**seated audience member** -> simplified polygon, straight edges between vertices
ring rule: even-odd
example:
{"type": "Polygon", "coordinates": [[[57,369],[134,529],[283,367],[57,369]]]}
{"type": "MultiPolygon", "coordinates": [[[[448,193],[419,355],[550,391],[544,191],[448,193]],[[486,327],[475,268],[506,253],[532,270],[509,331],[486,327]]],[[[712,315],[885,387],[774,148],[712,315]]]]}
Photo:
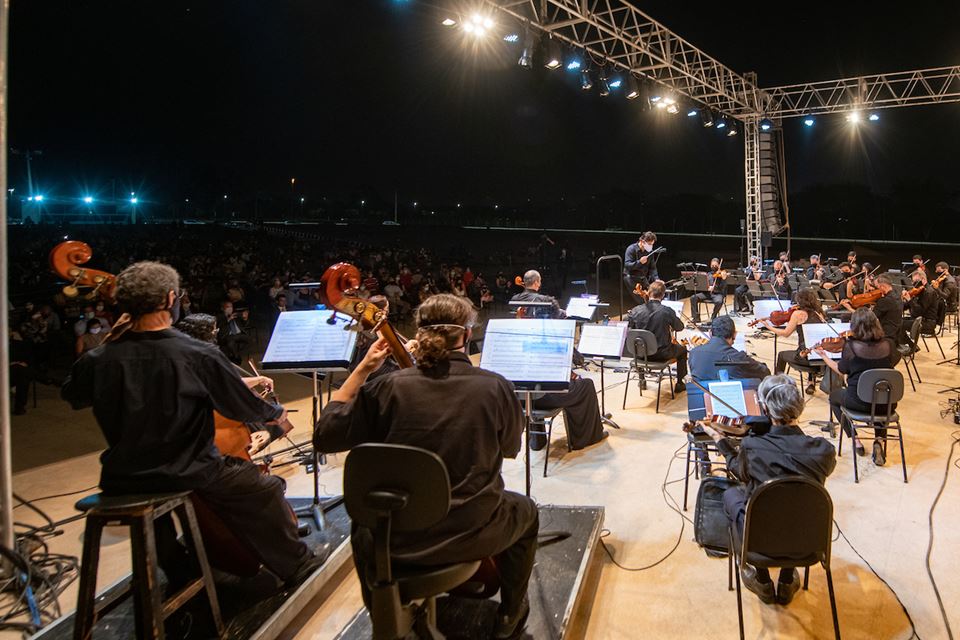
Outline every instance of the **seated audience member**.
{"type": "MultiPolygon", "coordinates": [[[[747,501],[754,491],[766,480],[787,476],[802,476],[823,484],[837,464],[835,448],[824,438],[806,436],[797,424],[804,407],[803,396],[788,376],[778,375],[770,382],[760,408],[771,418],[772,426],[767,434],[745,436],[738,444],[714,429],[708,430],[726,460],[728,469],[741,483],[726,490],[723,496],[725,512],[735,527],[742,532],[747,501]]],[[[788,604],[800,587],[800,578],[796,568],[781,568],[776,589],[768,569],[745,564],[741,576],[746,587],[758,595],[765,604],[788,604]]]]}
{"type": "Polygon", "coordinates": [[[75,351],[75,357],[79,358],[83,354],[90,350],[94,349],[102,343],[106,335],[98,319],[96,318],[87,321],[87,332],[76,340],[75,351]]]}
{"type": "Polygon", "coordinates": [[[248,311],[238,312],[234,310],[233,302],[226,300],[221,303],[221,311],[216,317],[218,333],[218,343],[222,351],[234,364],[239,364],[243,353],[251,344],[249,337],[243,330],[240,323],[248,319],[248,311]]]}
{"type": "Polygon", "coordinates": [[[88,321],[94,319],[100,323],[103,331],[105,332],[110,330],[112,325],[109,324],[104,317],[97,317],[94,305],[88,304],[82,308],[82,312],[80,317],[74,324],[73,328],[75,337],[78,338],[84,335],[88,330],[88,321]]]}
{"type": "MultiPolygon", "coordinates": [[[[806,349],[805,341],[803,332],[798,330],[799,325],[825,323],[826,321],[819,298],[809,287],[804,287],[798,291],[795,304],[798,308],[792,315],[787,324],[782,328],[774,327],[767,318],[761,322],[768,329],[781,337],[789,337],[797,333],[798,339],[798,348],[793,350],[783,350],[778,352],[775,372],[779,374],[785,371],[787,364],[793,364],[803,367],[809,367],[810,363],[806,357],[800,355],[800,351],[806,349]]],[[[809,373],[809,382],[805,392],[812,395],[815,391],[816,374],[809,373]]]]}
{"type": "Polygon", "coordinates": [[[648,289],[649,299],[647,303],[638,305],[628,312],[629,329],[647,329],[656,337],[658,349],[656,353],[647,356],[649,360],[661,362],[677,358],[677,379],[674,391],[680,393],[686,390],[683,380],[687,374],[687,347],[673,342],[671,330],[680,331],[685,327],[673,309],[661,303],[665,294],[665,284],[659,280],[650,284],[648,289]]]}
{"type": "Polygon", "coordinates": [[[719,379],[719,372],[721,368],[728,371],[730,379],[762,379],[770,375],[769,368],[733,346],[737,335],[735,323],[729,316],[719,316],[712,321],[710,341],[705,344],[694,348],[689,353],[690,374],[698,381],[719,379]],[[719,367],[716,363],[730,363],[732,365],[719,367]]]}
{"type": "MultiPolygon", "coordinates": [[[[861,401],[858,396],[857,387],[860,375],[867,370],[892,368],[895,350],[892,343],[885,339],[880,323],[873,311],[866,308],[859,308],[853,314],[851,320],[851,337],[846,340],[840,360],[835,361],[827,357],[822,347],[815,350],[824,357],[824,362],[840,377],[846,376],[846,388],[835,389],[830,395],[830,406],[832,414],[852,439],[858,455],[865,455],[865,449],[846,420],[842,420],[841,407],[845,407],[858,412],[870,412],[870,405],[861,401]]],[[[885,456],[880,438],[874,440],[873,459],[877,465],[885,464],[885,456]]],[[[882,436],[883,429],[877,429],[877,435],[882,436]]],[[[878,407],[878,411],[883,411],[886,407],[878,407]]]]}
{"type": "MultiPolygon", "coordinates": [[[[426,531],[393,534],[390,545],[395,561],[409,565],[431,565],[462,562],[496,557],[500,575],[501,599],[493,638],[515,638],[524,627],[529,608],[526,592],[535,557],[539,524],[536,504],[529,498],[505,490],[501,472],[503,458],[518,455],[525,424],[524,414],[512,384],[500,375],[473,367],[465,352],[476,313],[468,301],[450,294],[438,294],[429,298],[414,312],[417,326],[416,367],[380,377],[364,385],[368,375],[380,368],[390,351],[384,340],[377,340],[324,409],[316,426],[314,441],[317,450],[329,453],[344,451],[367,441],[414,445],[435,452],[445,463],[450,477],[452,504],[446,518],[426,531]]],[[[352,541],[357,574],[364,577],[373,557],[370,531],[354,527],[352,541]]],[[[359,581],[366,606],[371,604],[365,581],[359,581]]]]}

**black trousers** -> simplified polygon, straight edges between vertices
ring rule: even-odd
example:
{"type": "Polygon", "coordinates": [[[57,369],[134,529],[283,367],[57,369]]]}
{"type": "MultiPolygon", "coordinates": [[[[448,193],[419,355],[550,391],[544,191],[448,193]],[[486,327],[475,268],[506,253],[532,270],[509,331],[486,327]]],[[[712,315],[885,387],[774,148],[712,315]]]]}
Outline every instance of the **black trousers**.
{"type": "Polygon", "coordinates": [[[15,410],[20,411],[25,410],[29,394],[29,386],[33,376],[30,367],[19,365],[13,365],[9,367],[9,375],[10,385],[15,389],[14,406],[15,410]]]}
{"type": "MultiPolygon", "coordinates": [[[[289,506],[284,497],[285,481],[277,476],[265,475],[251,462],[226,456],[219,472],[207,486],[193,490],[222,521],[261,561],[267,568],[282,580],[290,579],[312,554],[306,544],[300,540],[289,506]]],[[[185,549],[177,540],[172,518],[168,513],[155,523],[159,561],[171,584],[181,584],[196,574],[194,560],[188,557],[185,549]]]]}
{"type": "MultiPolygon", "coordinates": [[[[563,408],[569,445],[574,450],[581,449],[596,443],[602,439],[603,430],[596,390],[593,380],[585,378],[580,378],[571,381],[568,392],[547,394],[533,401],[534,408],[545,410],[563,408]]],[[[531,449],[540,450],[546,445],[546,435],[534,434],[531,438],[531,449]]]]}
{"type": "Polygon", "coordinates": [[[650,282],[647,277],[634,276],[629,274],[623,274],[623,280],[624,284],[636,303],[641,304],[645,303],[646,300],[640,296],[633,293],[638,283],[644,290],[648,289],[650,282]]]}
{"type": "Polygon", "coordinates": [[[753,298],[747,285],[743,284],[736,287],[734,294],[734,302],[735,310],[740,311],[747,311],[752,308],[753,298]]]}
{"type": "Polygon", "coordinates": [[[700,292],[691,297],[691,312],[695,323],[700,323],[700,303],[712,302],[714,306],[711,317],[711,319],[717,317],[724,304],[724,295],[720,293],[716,293],[700,292]]]}
{"type": "Polygon", "coordinates": [[[671,344],[659,349],[656,353],[649,357],[650,361],[663,362],[676,358],[677,362],[677,383],[681,382],[687,376],[688,370],[688,351],[686,346],[678,344],[671,344]]]}
{"type": "MultiPolygon", "coordinates": [[[[535,561],[539,528],[538,511],[536,505],[530,498],[504,490],[503,500],[515,504],[517,513],[522,516],[519,527],[504,538],[502,550],[494,554],[499,576],[500,588],[500,614],[512,615],[518,611],[527,592],[529,580],[535,561]]],[[[368,580],[375,578],[375,558],[372,535],[368,529],[353,526],[351,537],[354,562],[358,574],[363,600],[369,610],[371,604],[371,595],[368,580]]],[[[461,562],[482,559],[468,549],[464,549],[461,562]]]]}
{"type": "MultiPolygon", "coordinates": [[[[787,364],[795,365],[799,368],[801,367],[805,369],[811,367],[809,360],[805,357],[799,357],[799,349],[793,350],[778,351],[777,356],[777,360],[775,370],[776,374],[784,373],[786,369],[787,364]]],[[[809,380],[814,383],[817,373],[808,372],[809,380]]]]}

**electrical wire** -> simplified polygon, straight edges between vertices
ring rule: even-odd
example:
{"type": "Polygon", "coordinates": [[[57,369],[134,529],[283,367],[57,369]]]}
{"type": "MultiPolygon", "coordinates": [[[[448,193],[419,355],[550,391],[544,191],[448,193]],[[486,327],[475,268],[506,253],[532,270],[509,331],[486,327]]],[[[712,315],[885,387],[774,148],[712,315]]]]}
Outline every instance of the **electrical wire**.
{"type": "Polygon", "coordinates": [[[929,533],[928,544],[925,559],[926,570],[936,597],[947,633],[949,640],[953,640],[953,634],[940,592],[931,567],[931,558],[934,541],[934,530],[933,523],[934,513],[946,486],[953,461],[954,452],[960,440],[960,431],[954,431],[951,435],[952,441],[945,465],[945,469],[942,481],[936,496],[930,508],[928,515],[928,525],[929,533]]]}
{"type": "Polygon", "coordinates": [[[78,490],[64,493],[50,495],[28,500],[18,497],[16,498],[21,501],[13,507],[15,509],[24,506],[29,506],[34,503],[50,499],[69,496],[90,491],[97,489],[100,485],[93,485],[93,486],[78,490]]]}

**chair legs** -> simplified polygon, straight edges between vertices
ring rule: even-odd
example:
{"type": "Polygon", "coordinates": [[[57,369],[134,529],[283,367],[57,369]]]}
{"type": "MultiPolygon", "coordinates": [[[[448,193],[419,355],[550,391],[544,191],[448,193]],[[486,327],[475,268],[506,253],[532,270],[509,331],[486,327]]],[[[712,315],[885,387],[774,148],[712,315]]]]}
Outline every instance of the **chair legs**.
{"type": "Polygon", "coordinates": [[[910,360],[907,358],[903,358],[904,365],[908,373],[909,380],[910,380],[913,391],[916,392],[916,387],[913,379],[913,375],[910,369],[910,360]]]}
{"type": "Polygon", "coordinates": [[[622,410],[625,410],[625,406],[631,377],[633,370],[632,366],[628,368],[627,376],[624,387],[624,393],[622,405],[622,410]]]}
{"type": "Polygon", "coordinates": [[[841,640],[841,637],[836,604],[834,588],[832,578],[832,573],[829,564],[824,566],[826,574],[830,599],[832,616],[836,640],[841,640]]]}
{"type": "Polygon", "coordinates": [[[552,432],[553,420],[551,417],[549,420],[549,424],[544,423],[547,431],[543,473],[543,477],[546,478],[547,474],[552,432]]]}

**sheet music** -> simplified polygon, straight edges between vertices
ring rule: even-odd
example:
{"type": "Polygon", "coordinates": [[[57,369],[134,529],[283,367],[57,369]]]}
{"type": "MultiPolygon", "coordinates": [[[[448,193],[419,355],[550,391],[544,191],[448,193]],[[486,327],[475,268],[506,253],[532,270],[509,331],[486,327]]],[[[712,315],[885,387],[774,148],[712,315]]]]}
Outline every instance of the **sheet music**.
{"type": "Polygon", "coordinates": [[[684,312],[684,308],[685,302],[682,300],[662,300],[661,303],[663,305],[671,308],[674,310],[678,317],[683,317],[680,315],[684,312]]]}
{"type": "Polygon", "coordinates": [[[525,382],[568,383],[570,378],[576,322],[572,320],[534,319],[491,319],[486,329],[480,367],[500,374],[514,382],[525,382]]]}
{"type": "Polygon", "coordinates": [[[710,382],[707,386],[708,390],[716,397],[712,399],[711,405],[714,414],[733,418],[747,415],[747,410],[743,384],[741,381],[730,381],[728,382],[710,382]],[[735,408],[737,412],[731,411],[730,407],[735,408]]]}
{"type": "MultiPolygon", "coordinates": [[[[816,324],[812,323],[810,324],[799,325],[799,330],[803,332],[804,342],[809,349],[826,338],[833,338],[850,329],[850,323],[816,324]]],[[[808,360],[824,360],[818,353],[811,351],[808,355],[808,360]]],[[[841,352],[835,353],[827,352],[827,355],[833,360],[839,360],[842,354],[841,352]]]]}
{"type": "Polygon", "coordinates": [[[581,297],[571,297],[568,302],[567,306],[565,310],[567,316],[573,318],[581,318],[589,321],[592,320],[596,311],[596,307],[590,306],[591,303],[596,304],[599,298],[595,295],[590,295],[581,297]]]}
{"type": "Polygon", "coordinates": [[[756,319],[768,318],[773,311],[785,311],[791,307],[790,301],[766,300],[754,300],[754,315],[756,319]]]}
{"type": "Polygon", "coordinates": [[[264,365],[280,363],[327,363],[345,366],[350,362],[356,344],[357,332],[346,328],[354,325],[353,320],[341,314],[337,313],[335,325],[328,323],[335,311],[329,310],[305,310],[280,313],[263,358],[264,365]]]}
{"type": "Polygon", "coordinates": [[[590,324],[584,325],[582,330],[578,349],[585,356],[596,356],[612,358],[620,358],[626,338],[628,327],[628,322],[619,322],[606,325],[590,324]]]}

